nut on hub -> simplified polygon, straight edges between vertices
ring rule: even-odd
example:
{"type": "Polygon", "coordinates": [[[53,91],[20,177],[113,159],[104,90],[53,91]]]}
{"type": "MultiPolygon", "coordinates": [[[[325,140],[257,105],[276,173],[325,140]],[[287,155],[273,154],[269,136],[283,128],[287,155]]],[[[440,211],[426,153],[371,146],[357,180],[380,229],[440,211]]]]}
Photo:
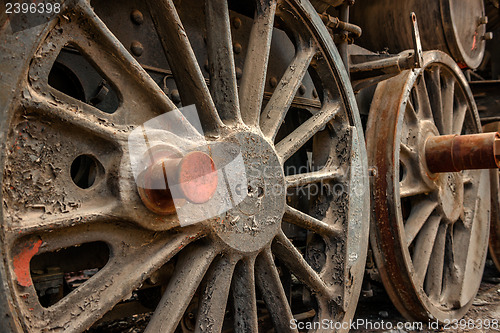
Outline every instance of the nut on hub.
{"type": "Polygon", "coordinates": [[[194,151],[189,153],[182,157],[169,156],[158,159],[138,176],[138,192],[145,206],[152,211],[158,214],[167,215],[175,213],[175,208],[174,199],[184,199],[192,203],[201,204],[210,200],[216,191],[218,182],[218,176],[214,162],[208,154],[198,151],[194,151]],[[172,191],[174,185],[178,190],[172,191]]]}

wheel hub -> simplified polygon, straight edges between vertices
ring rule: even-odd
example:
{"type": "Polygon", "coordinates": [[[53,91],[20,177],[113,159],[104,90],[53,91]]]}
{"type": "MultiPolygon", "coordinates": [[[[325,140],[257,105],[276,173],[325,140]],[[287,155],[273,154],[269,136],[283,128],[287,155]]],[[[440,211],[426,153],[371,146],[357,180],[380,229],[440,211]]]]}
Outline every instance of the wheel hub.
{"type": "Polygon", "coordinates": [[[462,174],[453,172],[455,173],[445,173],[440,175],[438,183],[439,183],[438,200],[438,206],[444,215],[444,218],[450,222],[455,222],[459,218],[463,208],[463,198],[464,192],[462,174]]]}
{"type": "Polygon", "coordinates": [[[220,213],[216,219],[207,219],[216,237],[232,249],[243,252],[252,252],[262,249],[278,232],[285,205],[285,187],[283,167],[272,145],[259,134],[252,132],[240,132],[226,136],[221,141],[210,144],[210,155],[199,151],[193,151],[181,156],[169,156],[158,160],[144,172],[144,183],[152,188],[138,187],[139,193],[146,207],[158,214],[175,214],[174,199],[188,200],[196,209],[213,208],[215,204],[220,213]],[[179,188],[171,193],[172,188],[179,188]],[[214,195],[217,187],[218,194],[214,195]],[[164,184],[162,189],[159,183],[164,184]],[[168,184],[174,180],[174,184],[168,184]]]}
{"type": "MultiPolygon", "coordinates": [[[[418,152],[419,156],[425,156],[425,145],[427,141],[430,137],[439,136],[439,131],[433,122],[429,121],[420,121],[421,134],[419,135],[418,148],[418,152]]],[[[438,179],[438,175],[431,172],[428,167],[425,159],[420,159],[420,167],[422,178],[428,184],[432,186],[432,183],[438,179]]]]}
{"type": "Polygon", "coordinates": [[[279,159],[271,144],[260,135],[250,132],[242,132],[229,136],[228,141],[237,144],[241,153],[232,161],[237,161],[241,156],[244,166],[244,172],[239,172],[233,168],[225,168],[224,174],[229,188],[233,207],[216,219],[212,226],[215,235],[224,243],[231,248],[243,252],[253,252],[261,249],[273,239],[280,227],[280,222],[284,212],[285,200],[285,186],[283,168],[279,159]]]}

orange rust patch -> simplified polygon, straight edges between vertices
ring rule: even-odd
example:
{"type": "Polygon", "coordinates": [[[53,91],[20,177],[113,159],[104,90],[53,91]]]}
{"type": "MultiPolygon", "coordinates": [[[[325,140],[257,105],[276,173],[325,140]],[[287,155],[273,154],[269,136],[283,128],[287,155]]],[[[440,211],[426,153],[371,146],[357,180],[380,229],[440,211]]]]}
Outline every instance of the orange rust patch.
{"type": "Polygon", "coordinates": [[[13,260],[14,271],[16,275],[18,284],[25,287],[28,287],[32,285],[32,281],[30,275],[30,261],[33,256],[38,253],[38,251],[43,241],[39,239],[40,240],[25,243],[25,244],[20,253],[15,256],[13,260]]]}

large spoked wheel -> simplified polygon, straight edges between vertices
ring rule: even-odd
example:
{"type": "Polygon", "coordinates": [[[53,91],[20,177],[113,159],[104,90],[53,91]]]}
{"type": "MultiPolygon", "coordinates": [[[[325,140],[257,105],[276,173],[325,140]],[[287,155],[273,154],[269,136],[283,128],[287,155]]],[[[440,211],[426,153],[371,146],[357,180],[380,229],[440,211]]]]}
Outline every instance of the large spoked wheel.
{"type": "MultiPolygon", "coordinates": [[[[489,247],[489,252],[492,259],[498,271],[500,272],[500,191],[500,179],[498,170],[490,170],[491,208],[490,230],[489,247]]],[[[500,123],[496,121],[495,123],[491,123],[484,126],[483,127],[484,132],[496,132],[500,131],[500,123]]]]}
{"type": "MultiPolygon", "coordinates": [[[[363,134],[349,81],[336,48],[312,6],[306,1],[233,1],[210,0],[200,9],[200,1],[150,1],[148,9],[132,13],[133,24],[154,27],[147,37],[157,35],[166,55],[165,68],[151,68],[140,64],[141,45],[133,44],[132,56],[106,24],[121,9],[105,3],[106,19],[97,15],[100,2],[69,1],[58,17],[46,24],[14,32],[8,24],[2,24],[1,64],[10,71],[2,74],[2,95],[0,100],[1,178],[1,215],[0,306],[2,324],[11,332],[83,332],[109,313],[135,313],[149,307],[154,311],[145,332],[173,332],[177,329],[216,332],[232,327],[236,332],[255,332],[274,328],[276,332],[298,332],[293,320],[345,322],[353,317],[360,291],[368,239],[368,196],[367,165],[363,134]],[[176,214],[158,215],[145,206],[138,192],[130,162],[128,136],[134,128],[181,105],[196,105],[209,148],[219,151],[212,158],[218,170],[229,164],[235,149],[241,153],[249,186],[243,201],[218,215],[181,228],[176,214]],[[84,57],[104,80],[92,98],[85,98],[84,80],[78,77],[79,59],[65,64],[63,85],[53,79],[56,62],[69,53],[84,57]],[[294,51],[272,93],[268,92],[268,64],[281,54],[270,42],[281,33],[294,51]],[[248,23],[246,31],[246,54],[241,72],[236,68],[232,32],[248,23]],[[316,89],[309,99],[295,97],[305,79],[316,89]],[[117,108],[96,107],[111,94],[116,97],[117,108]],[[172,79],[176,81],[169,88],[171,99],[157,86],[172,79]],[[153,72],[167,75],[155,82],[153,72]],[[183,19],[190,20],[190,30],[183,28],[183,19]],[[207,68],[203,73],[203,56],[208,57],[207,68]]],[[[196,211],[202,217],[204,207],[218,207],[222,202],[213,200],[196,211]]],[[[348,325],[336,326],[335,330],[348,331],[348,325]]],[[[224,181],[236,177],[226,172],[224,181]]]]}
{"type": "Polygon", "coordinates": [[[488,170],[478,170],[433,174],[427,168],[424,156],[425,141],[430,137],[448,134],[471,134],[481,132],[477,111],[471,92],[460,70],[450,57],[441,52],[425,52],[423,68],[405,72],[378,85],[371,107],[367,130],[367,144],[370,163],[378,169],[372,183],[374,214],[372,221],[371,241],[377,265],[387,292],[400,312],[408,318],[422,320],[433,319],[442,320],[462,317],[470,306],[480,284],[487,249],[489,198],[488,170]]]}

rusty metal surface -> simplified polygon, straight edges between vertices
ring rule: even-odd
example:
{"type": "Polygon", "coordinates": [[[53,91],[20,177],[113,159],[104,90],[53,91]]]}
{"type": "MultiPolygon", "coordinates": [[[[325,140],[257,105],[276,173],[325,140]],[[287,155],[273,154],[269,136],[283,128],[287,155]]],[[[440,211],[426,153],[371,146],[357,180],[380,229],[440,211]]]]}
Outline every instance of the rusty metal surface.
{"type": "Polygon", "coordinates": [[[169,152],[167,147],[167,152],[161,152],[157,150],[154,157],[152,152],[146,152],[145,158],[150,158],[152,162],[150,166],[139,175],[137,188],[142,201],[147,208],[158,214],[167,215],[176,213],[173,195],[179,195],[176,199],[187,200],[190,202],[200,204],[209,201],[213,196],[217,188],[218,178],[214,162],[210,156],[203,152],[192,151],[184,156],[175,154],[169,152]],[[178,186],[179,190],[173,193],[170,189],[171,186],[178,186]]]}
{"type": "Polygon", "coordinates": [[[427,167],[431,173],[446,172],[458,172],[463,170],[484,169],[496,169],[500,167],[500,135],[497,131],[493,133],[486,133],[467,135],[456,135],[458,134],[436,136],[428,138],[425,144],[425,159],[427,167]]]}
{"type": "MultiPolygon", "coordinates": [[[[198,1],[150,1],[150,10],[141,0],[123,3],[68,1],[62,14],[46,25],[20,32],[24,39],[20,43],[7,26],[2,27],[2,37],[10,43],[2,46],[2,67],[1,86],[10,86],[1,93],[1,221],[1,308],[12,320],[8,332],[82,332],[121,305],[131,303],[130,309],[156,308],[147,332],[172,332],[189,317],[200,331],[215,332],[228,325],[238,332],[255,332],[259,329],[287,330],[294,315],[310,320],[348,321],[354,314],[361,285],[367,248],[369,200],[366,156],[362,129],[353,94],[340,57],[320,17],[308,1],[231,1],[209,1],[204,9],[198,1]],[[208,218],[195,225],[181,227],[175,214],[159,215],[145,207],[130,168],[128,134],[151,118],[192,102],[197,106],[211,148],[220,147],[219,159],[209,158],[219,169],[233,153],[229,147],[238,146],[251,180],[245,202],[214,218],[208,218]],[[81,66],[84,58],[98,77],[71,70],[84,91],[73,96],[50,84],[48,79],[61,52],[73,53],[73,57],[58,60],[68,68],[81,66]],[[104,252],[78,267],[87,275],[84,282],[60,289],[70,279],[59,262],[82,259],[89,246],[104,252]],[[110,109],[103,110],[97,107],[113,91],[117,95],[110,109]],[[47,303],[40,297],[47,290],[53,291],[47,303]],[[240,44],[233,43],[232,36],[238,36],[240,44]],[[155,291],[157,298],[143,295],[155,291]],[[322,191],[310,194],[315,186],[322,191]],[[226,306],[235,307],[227,315],[226,306]]],[[[200,170],[198,160],[187,155],[181,162],[179,179],[189,180],[200,170]]],[[[185,196],[197,202],[199,186],[184,188],[185,196]]]]}
{"type": "Polygon", "coordinates": [[[481,132],[480,124],[473,98],[464,76],[451,58],[440,51],[424,52],[424,68],[407,71],[378,85],[370,110],[367,130],[367,144],[370,164],[377,168],[377,173],[372,182],[372,202],[374,214],[372,220],[371,243],[375,259],[384,285],[391,299],[398,309],[406,318],[416,320],[461,318],[468,310],[477,291],[485,261],[489,226],[489,179],[487,170],[480,171],[474,170],[434,174],[427,169],[424,159],[425,143],[428,137],[449,134],[472,134],[481,132]]]}
{"type": "MultiPolygon", "coordinates": [[[[491,211],[490,230],[489,247],[490,255],[498,271],[500,272],[500,182],[499,171],[495,170],[490,170],[491,198],[491,211]]],[[[495,122],[483,126],[483,132],[495,132],[500,130],[500,122],[495,122]]]]}
{"type": "Polygon", "coordinates": [[[351,21],[355,24],[359,24],[365,33],[357,42],[362,46],[375,51],[382,51],[387,47],[390,53],[395,53],[412,48],[411,25],[407,18],[410,12],[415,12],[419,19],[422,45],[425,50],[441,50],[449,54],[458,62],[471,68],[476,68],[480,65],[484,55],[486,42],[483,38],[486,33],[486,25],[480,20],[485,14],[484,4],[483,0],[458,1],[445,0],[433,1],[421,1],[417,0],[405,1],[398,1],[388,0],[380,1],[358,0],[352,9],[351,21]]]}

